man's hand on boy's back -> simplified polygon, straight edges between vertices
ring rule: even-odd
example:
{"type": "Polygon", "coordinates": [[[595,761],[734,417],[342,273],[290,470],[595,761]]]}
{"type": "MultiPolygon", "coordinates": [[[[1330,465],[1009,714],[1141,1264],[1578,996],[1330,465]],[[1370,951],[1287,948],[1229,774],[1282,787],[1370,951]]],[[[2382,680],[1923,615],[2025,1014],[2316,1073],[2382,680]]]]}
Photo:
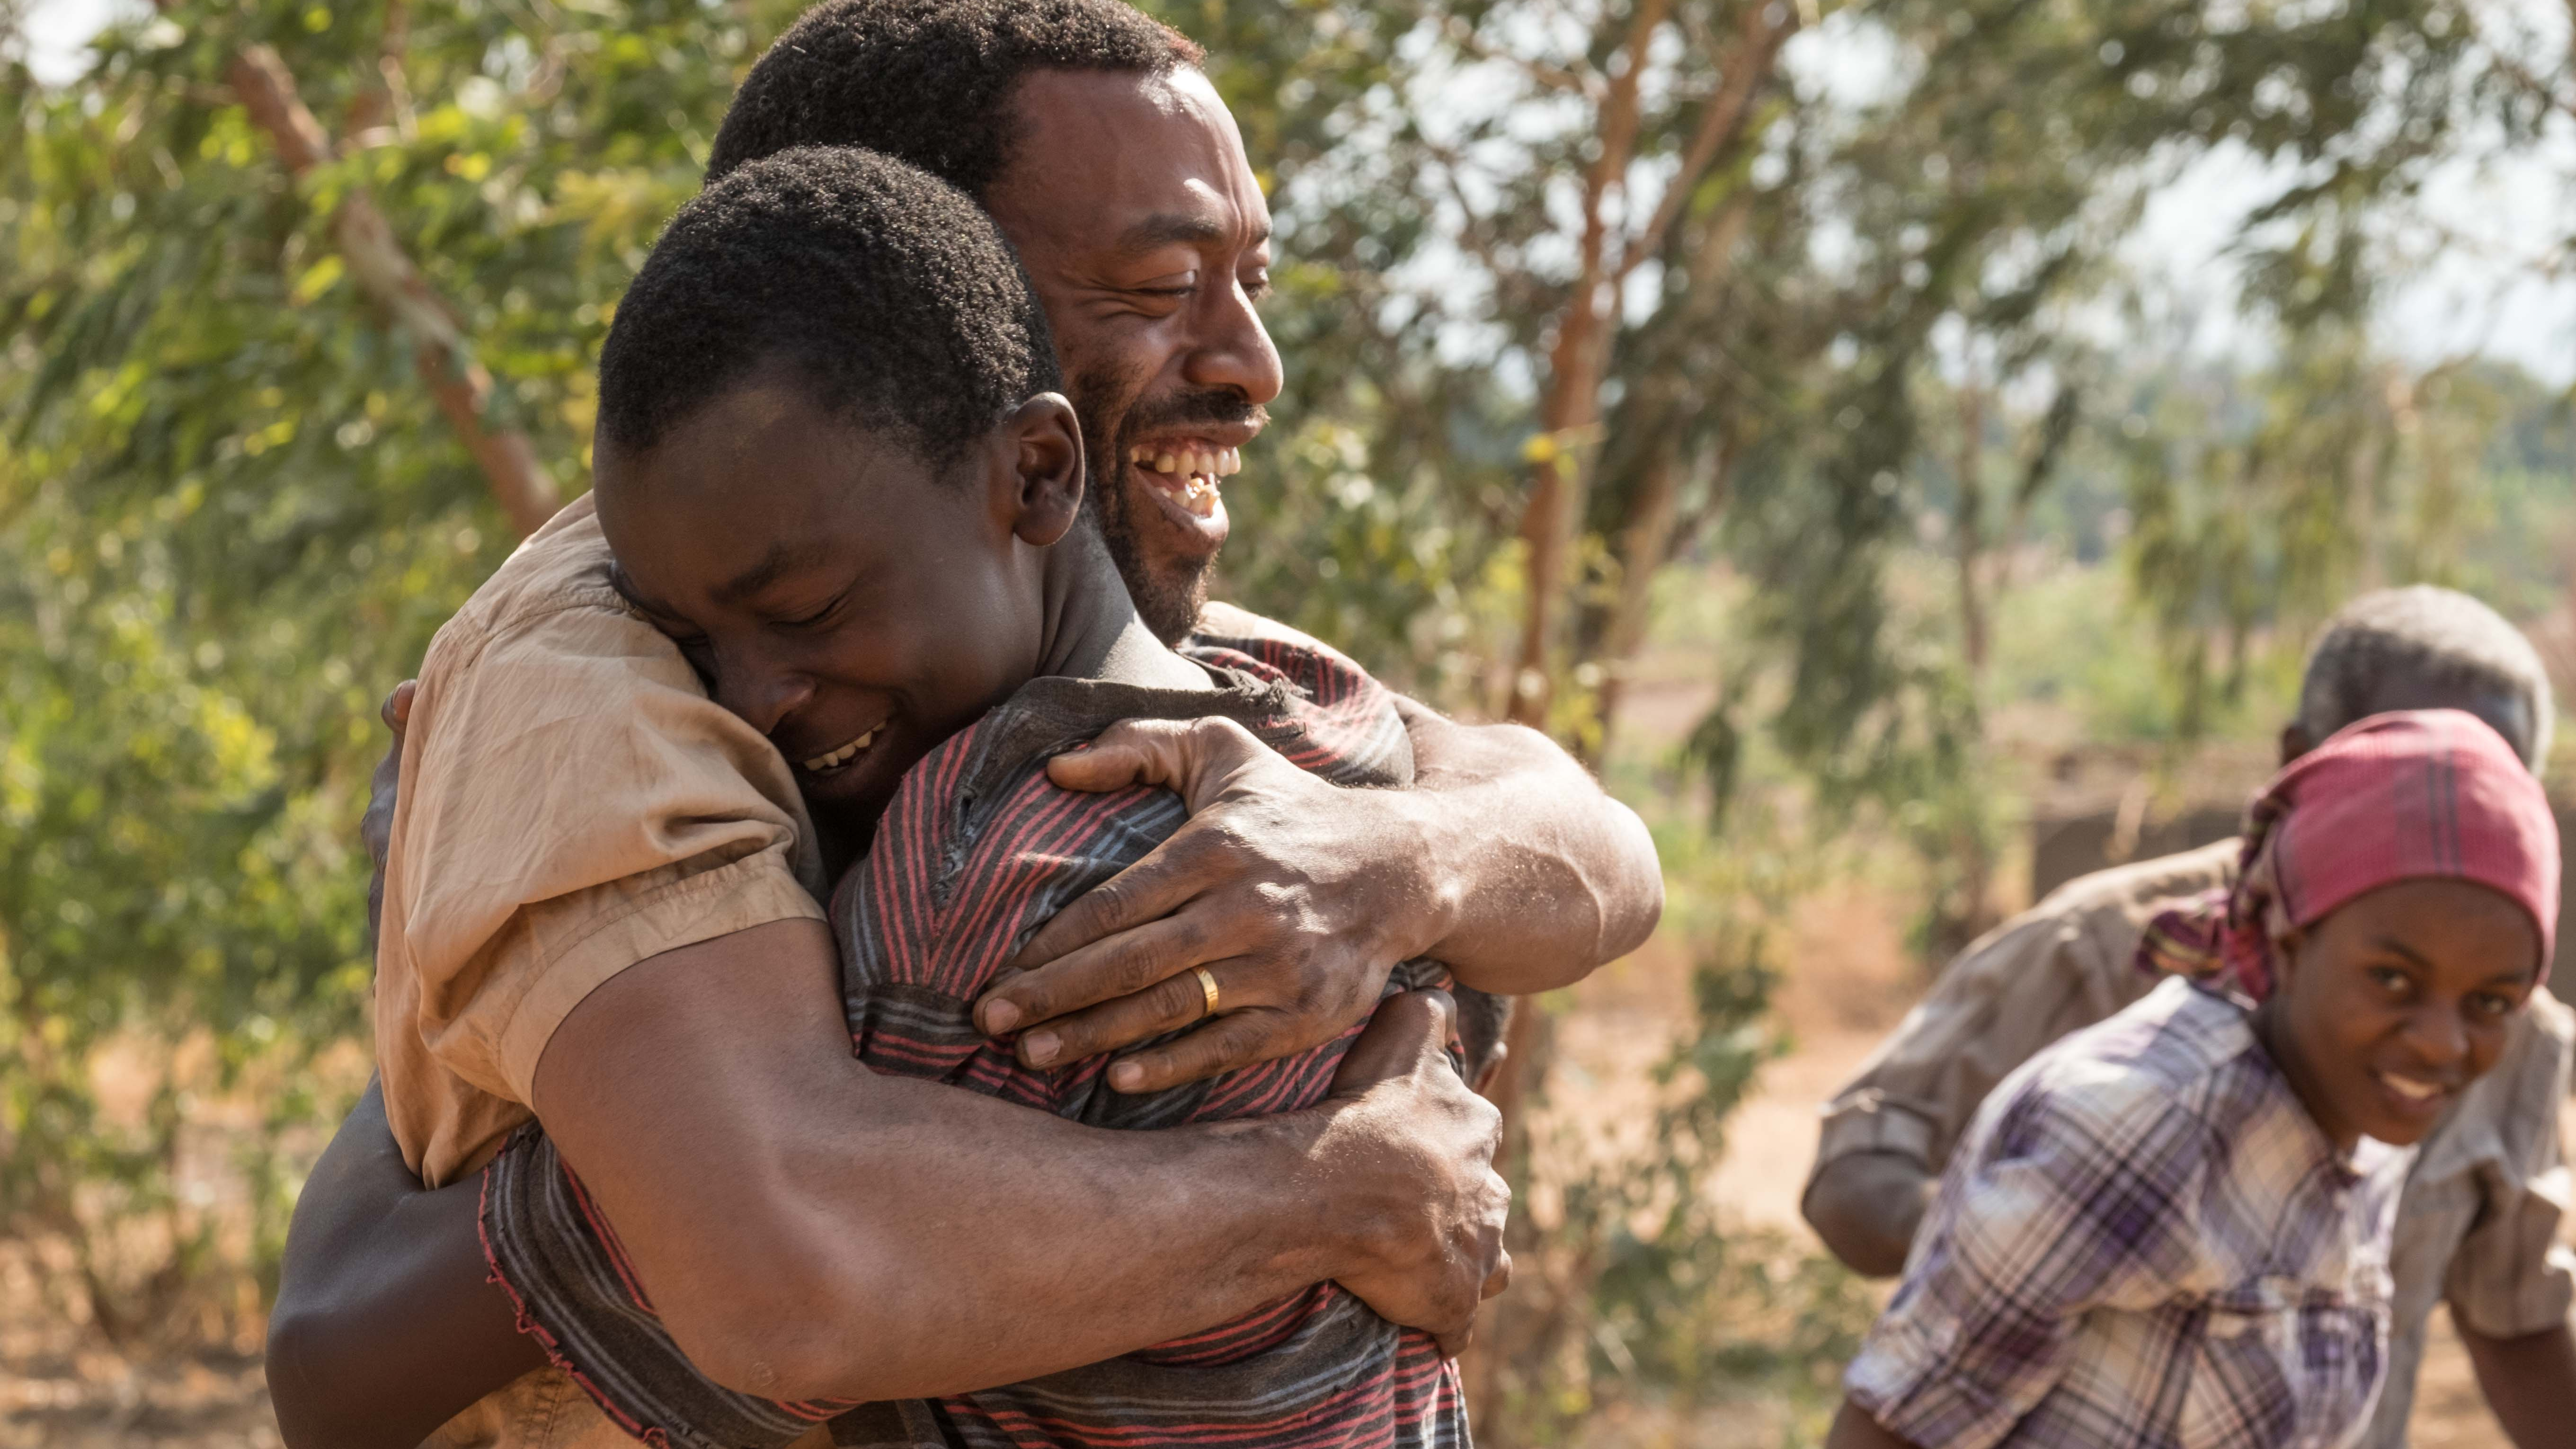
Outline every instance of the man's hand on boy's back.
{"type": "Polygon", "coordinates": [[[1640,944],[1658,919],[1663,898],[1657,857],[1642,824],[1542,734],[1510,726],[1464,727],[1400,699],[1418,762],[1414,788],[1387,790],[1341,789],[1298,767],[1231,720],[1127,721],[1049,764],[1050,779],[1064,788],[1099,791],[1158,784],[1183,795],[1191,820],[1145,858],[1067,907],[1033,937],[978,1007],[977,1024],[991,1035],[1018,1029],[1021,1060],[1036,1068],[1110,1052],[1208,1017],[1203,969],[1218,988],[1215,1020],[1111,1068],[1112,1088],[1144,1093],[1317,1046],[1368,1015],[1396,961],[1431,955],[1450,967],[1463,985],[1514,995],[1566,985],[1640,944]]]}
{"type": "Polygon", "coordinates": [[[1182,797],[1191,820],[1146,858],[1068,905],[1014,958],[1016,968],[977,1004],[977,1024],[993,1035],[1023,1028],[1017,1054],[1032,1068],[1077,1060],[1199,1022],[1210,1014],[1197,968],[1204,967],[1218,985],[1218,1014],[1200,1029],[1113,1065],[1108,1080],[1120,1092],[1145,1092],[1301,1051],[1330,1040],[1375,1008],[1391,968],[1436,941],[1453,902],[1430,899],[1420,837],[1390,791],[1344,791],[1291,763],[1232,720],[1213,717],[1182,721],[1129,721],[1112,727],[1091,746],[1050,761],[1050,778],[1065,788],[1103,792],[1138,784],[1170,788],[1182,797]]]}

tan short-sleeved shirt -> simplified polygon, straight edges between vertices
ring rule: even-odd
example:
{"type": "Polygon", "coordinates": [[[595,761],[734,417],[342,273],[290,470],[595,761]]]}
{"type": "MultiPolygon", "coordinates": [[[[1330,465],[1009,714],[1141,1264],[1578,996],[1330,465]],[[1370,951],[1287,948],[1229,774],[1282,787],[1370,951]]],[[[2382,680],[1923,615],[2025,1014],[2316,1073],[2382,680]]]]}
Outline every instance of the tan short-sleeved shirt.
{"type": "MultiPolygon", "coordinates": [[[[1996,1083],[2051,1041],[2121,1011],[2160,983],[2133,965],[2136,946],[2154,914],[2233,879],[2242,842],[2232,841],[2079,878],[1977,941],[1944,971],[1928,995],[1826,1108],[1817,1167],[1858,1151],[1899,1152],[1939,1174],[1985,1096],[1996,1083]]],[[[2520,1014],[2497,1065],[2471,1088],[2422,1146],[2401,1196],[2391,1260],[2394,1283],[2389,1376],[2363,1446],[2402,1449],[2429,1315],[2435,1302],[2449,1302],[2459,1323],[2493,1337],[2519,1336],[2563,1324],[2576,1297],[2576,1261],[2556,1239],[2571,1190],[2557,1125],[2576,1048],[2576,1014],[2543,991],[2520,1014]]]]}
{"type": "Polygon", "coordinates": [[[787,765],[759,732],[712,701],[676,647],[621,600],[610,582],[610,554],[587,497],[567,507],[507,561],[433,640],[422,668],[403,751],[377,954],[376,1040],[388,1114],[407,1161],[434,1187],[478,1166],[529,1111],[536,1066],[555,1028],[588,993],[622,970],[663,952],[777,920],[819,917],[820,870],[803,807],[787,765]]]}

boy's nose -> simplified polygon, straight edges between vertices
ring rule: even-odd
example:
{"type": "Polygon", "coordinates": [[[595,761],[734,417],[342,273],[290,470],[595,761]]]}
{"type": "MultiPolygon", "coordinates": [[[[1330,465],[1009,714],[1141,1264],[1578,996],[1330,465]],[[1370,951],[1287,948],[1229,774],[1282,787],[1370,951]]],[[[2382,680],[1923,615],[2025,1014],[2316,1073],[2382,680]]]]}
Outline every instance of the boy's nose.
{"type": "Polygon", "coordinates": [[[800,672],[720,658],[717,672],[716,701],[766,736],[772,734],[780,722],[810,699],[815,689],[810,677],[800,672]]]}

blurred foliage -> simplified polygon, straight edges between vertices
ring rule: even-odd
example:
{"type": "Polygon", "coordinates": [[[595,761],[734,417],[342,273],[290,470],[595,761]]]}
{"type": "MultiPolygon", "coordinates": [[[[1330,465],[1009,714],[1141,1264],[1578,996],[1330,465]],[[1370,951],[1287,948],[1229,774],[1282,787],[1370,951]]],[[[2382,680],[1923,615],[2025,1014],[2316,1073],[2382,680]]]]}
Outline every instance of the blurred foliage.
{"type": "Polygon", "coordinates": [[[1533,1082],[1542,1136],[1515,1181],[1514,1287],[1490,1317],[1491,1404],[1502,1411],[1479,1424],[1479,1441],[1503,1445],[1583,1444],[1594,1415],[1612,1401],[1643,1401],[1680,1418],[1731,1399],[1758,1393],[1788,1407],[1811,1442],[1840,1399],[1839,1376],[1875,1310],[1865,1287],[1837,1264],[1775,1230],[1752,1229],[1724,1209],[1707,1185],[1725,1157],[1728,1118],[1751,1091],[1761,1066],[1789,1049],[1770,1010],[1781,969],[1772,940],[1792,902],[1815,885],[1827,854],[1756,805],[1738,820],[1749,838],[1719,840],[1679,817],[1656,830],[1672,888],[1667,927],[1689,950],[1690,1014],[1649,1072],[1654,1104],[1634,1131],[1548,1115],[1548,1032],[1539,1032],[1533,1082]]]}
{"type": "MultiPolygon", "coordinates": [[[[414,668],[430,633],[515,541],[415,376],[410,352],[346,276],[327,219],[352,188],[368,189],[498,378],[497,419],[530,433],[568,495],[581,485],[591,402],[590,361],[614,301],[666,213],[695,187],[699,159],[735,77],[764,34],[740,7],[465,3],[364,8],[274,4],[178,6],[107,31],[79,84],[43,89],[13,65],[0,91],[0,505],[0,1210],[0,1231],[62,1235],[81,1247],[82,1311],[104,1329],[153,1319],[208,1252],[218,1215],[178,1168],[188,1096],[308,1079],[294,1064],[359,1030],[370,977],[362,937],[364,868],[352,830],[379,741],[375,701],[414,668]],[[296,185],[225,86],[228,57],[253,41],[277,47],[342,151],[296,185]],[[120,1039],[205,1047],[145,1056],[153,1106],[133,1121],[102,1113],[100,1065],[120,1039]],[[119,1225],[156,1214],[167,1221],[157,1246],[116,1243],[119,1225]]],[[[273,1249],[292,1179],[249,1163],[261,1183],[233,1245],[273,1249]]],[[[308,1122],[337,1108],[288,1087],[260,1094],[278,1122],[308,1122]]]]}

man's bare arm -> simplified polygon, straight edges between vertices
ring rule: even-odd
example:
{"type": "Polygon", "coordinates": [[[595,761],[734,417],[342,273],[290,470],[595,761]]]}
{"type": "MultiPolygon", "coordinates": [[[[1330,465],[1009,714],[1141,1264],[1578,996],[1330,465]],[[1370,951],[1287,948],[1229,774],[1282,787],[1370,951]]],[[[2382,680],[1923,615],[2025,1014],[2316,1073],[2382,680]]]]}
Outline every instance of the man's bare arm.
{"type": "Polygon", "coordinates": [[[1569,984],[1645,943],[1660,919],[1665,897],[1659,857],[1643,822],[1566,752],[1540,732],[1512,724],[1462,725],[1402,696],[1397,699],[1417,756],[1414,809],[1424,817],[1433,867],[1447,882],[1437,894],[1457,901],[1446,933],[1414,955],[1430,955],[1449,965],[1463,984],[1502,994],[1529,994],[1569,984]]]}
{"type": "Polygon", "coordinates": [[[1902,1271],[1914,1237],[1930,1205],[1938,1180],[1919,1159],[1895,1151],[1847,1152],[1818,1168],[1801,1199],[1801,1213],[1828,1248],[1847,1266],[1866,1277],[1889,1277],[1902,1271]]]}
{"type": "Polygon", "coordinates": [[[1381,791],[1340,790],[1293,766],[1230,720],[1131,721],[1049,766],[1056,784],[1093,791],[1160,783],[1183,793],[1193,819],[1146,858],[1067,908],[1026,945],[1009,976],[978,1004],[979,1024],[993,1034],[1019,1029],[1022,1060],[1041,1067],[1116,1049],[1200,1021],[1206,1004],[1195,966],[1216,977],[1223,1013],[1216,1021],[1113,1067],[1113,1088],[1146,1092],[1318,1045],[1366,1015],[1394,962],[1427,955],[1446,963],[1464,986],[1519,995],[1568,984],[1642,943],[1661,915],[1662,885],[1656,851],[1642,823],[1542,734],[1512,726],[1463,727],[1406,700],[1401,706],[1416,749],[1416,787],[1381,791]]]}
{"type": "MultiPolygon", "coordinates": [[[[839,1009],[833,950],[819,923],[780,922],[655,957],[603,984],[558,1027],[541,1060],[534,1089],[540,1118],[616,1229],[675,1341],[718,1383],[769,1397],[887,1399],[953,1392],[1055,1372],[1206,1327],[1325,1278],[1339,1279],[1392,1319],[1458,1335],[1485,1288],[1508,1271],[1498,1242],[1507,1191],[1490,1168],[1496,1120],[1428,1050],[1409,1073],[1330,1110],[1153,1133],[1104,1132],[941,1085],[876,1075],[852,1058],[839,1009]]],[[[1406,1017],[1421,1049],[1447,1029],[1446,1011],[1412,1007],[1406,1017]]]]}
{"type": "Polygon", "coordinates": [[[479,1239],[479,1178],[428,1192],[408,1170],[387,1124],[379,1085],[372,1082],[307,1179],[291,1224],[283,1259],[279,1299],[270,1317],[266,1375],[282,1436],[289,1449],[409,1449],[479,1398],[545,1363],[537,1342],[516,1332],[514,1308],[502,1287],[489,1282],[479,1239]]]}

